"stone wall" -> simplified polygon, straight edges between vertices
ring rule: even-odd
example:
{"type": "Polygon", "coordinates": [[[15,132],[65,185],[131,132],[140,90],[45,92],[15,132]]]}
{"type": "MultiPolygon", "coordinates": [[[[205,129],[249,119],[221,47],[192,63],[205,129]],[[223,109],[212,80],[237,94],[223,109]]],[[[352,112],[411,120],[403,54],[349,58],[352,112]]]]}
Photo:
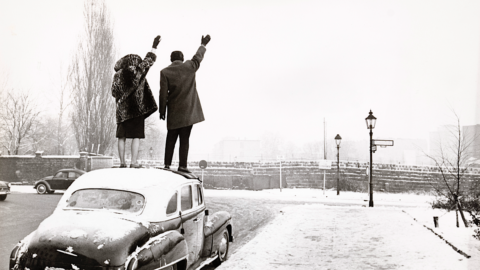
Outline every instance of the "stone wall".
{"type": "Polygon", "coordinates": [[[37,152],[35,156],[0,156],[0,180],[10,182],[19,182],[31,184],[44,177],[52,175],[60,169],[71,168],[75,168],[87,171],[108,167],[112,167],[113,163],[112,157],[98,157],[88,156],[88,153],[81,153],[81,156],[43,156],[41,152],[37,152]]]}
{"type": "MultiPolygon", "coordinates": [[[[0,156],[0,180],[12,182],[22,182],[31,183],[43,177],[52,175],[58,170],[64,168],[77,168],[88,171],[103,168],[108,168],[114,166],[112,157],[92,156],[87,156],[87,153],[81,153],[81,156],[42,156],[40,152],[35,156],[0,156]]],[[[258,162],[209,162],[208,167],[204,171],[204,184],[206,188],[225,189],[238,189],[255,190],[280,188],[280,166],[279,162],[262,163],[258,162]]],[[[431,166],[410,166],[395,164],[373,164],[373,178],[374,190],[390,192],[423,192],[432,190],[431,179],[439,175],[438,168],[431,166]]],[[[325,179],[325,189],[335,189],[337,185],[337,164],[333,160],[331,169],[325,170],[319,169],[318,161],[283,161],[281,169],[281,176],[282,188],[323,188],[325,179]]],[[[367,192],[368,186],[367,163],[340,162],[340,178],[339,182],[341,190],[362,191],[367,192]]],[[[480,168],[470,168],[465,178],[469,184],[480,183],[480,168]]],[[[190,162],[188,168],[201,178],[202,170],[198,168],[198,162],[190,162]]],[[[158,161],[139,161],[147,167],[164,166],[158,161]]],[[[176,169],[177,164],[173,164],[171,168],[176,169]]]]}
{"type": "MultiPolygon", "coordinates": [[[[204,173],[204,184],[206,188],[228,189],[243,189],[254,190],[280,188],[280,163],[219,163],[210,163],[204,173]]],[[[440,175],[438,168],[431,166],[410,166],[390,164],[373,164],[373,190],[396,193],[401,192],[426,192],[431,191],[435,183],[431,180],[440,175]]],[[[324,187],[324,178],[326,189],[336,189],[337,183],[337,162],[332,162],[332,169],[326,170],[319,169],[318,162],[299,161],[282,163],[282,188],[316,188],[320,189],[324,187]]],[[[339,185],[341,190],[362,191],[367,191],[369,178],[367,174],[367,163],[354,163],[340,162],[340,170],[339,185]]],[[[473,168],[468,170],[466,177],[467,184],[480,183],[480,169],[473,168]]],[[[188,166],[196,175],[201,176],[202,173],[197,164],[192,162],[188,166]]]]}

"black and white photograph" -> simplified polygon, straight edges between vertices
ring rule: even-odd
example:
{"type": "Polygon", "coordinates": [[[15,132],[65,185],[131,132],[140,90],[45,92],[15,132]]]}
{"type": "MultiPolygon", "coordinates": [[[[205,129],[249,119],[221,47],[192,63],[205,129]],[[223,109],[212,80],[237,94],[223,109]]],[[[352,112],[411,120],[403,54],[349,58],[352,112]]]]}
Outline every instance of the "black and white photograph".
{"type": "Polygon", "coordinates": [[[155,0],[0,0],[0,270],[203,270],[378,269],[480,269],[480,0],[230,0],[177,1],[155,0]]]}

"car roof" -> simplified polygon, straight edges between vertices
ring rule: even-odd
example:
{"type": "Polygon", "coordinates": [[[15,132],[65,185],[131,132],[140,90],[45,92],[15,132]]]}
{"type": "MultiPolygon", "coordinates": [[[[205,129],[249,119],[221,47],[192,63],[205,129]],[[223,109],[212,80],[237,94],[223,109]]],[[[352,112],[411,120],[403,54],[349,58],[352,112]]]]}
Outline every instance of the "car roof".
{"type": "Polygon", "coordinates": [[[73,172],[81,173],[83,174],[87,172],[84,171],[79,169],[73,168],[69,168],[65,169],[61,169],[57,172],[66,172],[64,171],[73,172]]]}
{"type": "Polygon", "coordinates": [[[184,183],[190,182],[198,178],[180,174],[173,171],[157,169],[118,168],[111,168],[107,169],[101,169],[92,171],[79,178],[74,182],[75,186],[86,188],[87,187],[103,187],[125,189],[135,191],[142,191],[157,187],[164,188],[172,188],[184,183]]]}
{"type": "Polygon", "coordinates": [[[57,207],[59,211],[66,206],[67,201],[75,191],[83,189],[113,189],[129,191],[142,194],[147,202],[146,206],[140,218],[150,221],[157,221],[163,218],[158,208],[164,206],[179,187],[185,185],[199,183],[201,181],[192,174],[187,175],[177,173],[173,171],[160,169],[115,168],[95,170],[87,173],[77,178],[65,192],[57,207]]]}

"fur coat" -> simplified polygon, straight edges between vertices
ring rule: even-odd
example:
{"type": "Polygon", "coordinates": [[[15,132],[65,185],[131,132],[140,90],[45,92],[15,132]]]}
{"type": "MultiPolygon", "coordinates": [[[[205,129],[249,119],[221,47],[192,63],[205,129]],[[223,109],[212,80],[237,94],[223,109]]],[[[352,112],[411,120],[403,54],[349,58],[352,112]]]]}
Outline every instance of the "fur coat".
{"type": "Polygon", "coordinates": [[[112,88],[112,95],[116,101],[116,118],[117,124],[133,118],[138,117],[143,115],[146,118],[156,111],[158,108],[149,85],[146,79],[146,76],[150,68],[154,63],[156,59],[156,55],[149,51],[143,61],[139,55],[131,54],[127,55],[116,62],[114,69],[116,72],[113,79],[112,88]]]}

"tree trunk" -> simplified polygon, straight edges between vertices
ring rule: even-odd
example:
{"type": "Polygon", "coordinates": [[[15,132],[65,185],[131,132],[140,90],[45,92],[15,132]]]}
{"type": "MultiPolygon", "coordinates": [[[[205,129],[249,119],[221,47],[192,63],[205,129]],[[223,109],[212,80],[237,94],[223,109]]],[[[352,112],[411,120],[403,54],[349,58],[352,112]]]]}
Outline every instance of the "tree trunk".
{"type": "MultiPolygon", "coordinates": [[[[469,227],[468,224],[468,223],[464,215],[462,207],[460,201],[457,201],[457,208],[459,209],[461,217],[465,226],[465,227],[469,227]]],[[[457,217],[457,227],[459,227],[458,224],[458,214],[457,217]]]]}

